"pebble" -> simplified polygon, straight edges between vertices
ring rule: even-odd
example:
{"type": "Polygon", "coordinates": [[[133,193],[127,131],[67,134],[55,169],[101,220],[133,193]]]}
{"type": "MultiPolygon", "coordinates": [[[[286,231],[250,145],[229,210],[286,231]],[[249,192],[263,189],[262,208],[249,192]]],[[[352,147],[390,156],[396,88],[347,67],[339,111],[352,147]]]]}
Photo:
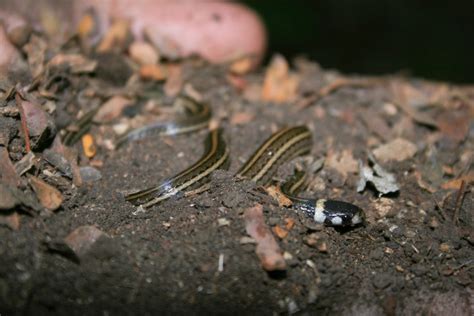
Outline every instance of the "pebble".
{"type": "Polygon", "coordinates": [[[46,149],[43,153],[43,159],[45,160],[54,167],[58,170],[64,175],[69,178],[72,178],[72,170],[71,166],[69,162],[65,157],[58,153],[52,150],[48,149],[46,149]]]}
{"type": "Polygon", "coordinates": [[[384,253],[382,249],[375,249],[370,252],[369,257],[374,260],[378,260],[376,261],[383,259],[384,255],[384,253]]]}
{"type": "Polygon", "coordinates": [[[383,289],[386,288],[391,285],[392,281],[391,279],[392,279],[391,275],[386,273],[376,275],[373,279],[372,282],[375,287],[379,289],[383,289]]]}
{"type": "Polygon", "coordinates": [[[84,182],[94,182],[100,180],[102,177],[101,172],[95,168],[89,166],[85,166],[80,168],[80,173],[81,177],[84,182]]]}
{"type": "Polygon", "coordinates": [[[229,220],[225,218],[218,218],[218,225],[219,227],[224,226],[229,226],[230,224],[230,220],[229,220]]]}
{"type": "Polygon", "coordinates": [[[80,258],[86,254],[92,247],[100,237],[107,235],[95,226],[86,225],[88,226],[81,226],[76,229],[69,234],[64,240],[65,244],[75,253],[78,258],[80,258]]]}
{"type": "Polygon", "coordinates": [[[269,217],[268,220],[268,225],[273,226],[277,225],[280,221],[281,220],[280,217],[276,217],[272,216],[274,217],[269,217]]]}

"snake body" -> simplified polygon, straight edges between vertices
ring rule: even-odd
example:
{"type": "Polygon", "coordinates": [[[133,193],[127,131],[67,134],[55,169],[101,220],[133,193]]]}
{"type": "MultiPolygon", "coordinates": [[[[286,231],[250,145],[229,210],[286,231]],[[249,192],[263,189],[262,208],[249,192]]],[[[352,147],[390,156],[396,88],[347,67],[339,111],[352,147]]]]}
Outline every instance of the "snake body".
{"type": "MultiPolygon", "coordinates": [[[[229,160],[229,150],[222,136],[222,129],[211,130],[206,139],[206,150],[203,156],[198,161],[175,176],[167,179],[152,187],[127,195],[126,200],[145,209],[180,193],[193,192],[202,192],[208,188],[209,176],[212,172],[218,169],[227,169],[229,160]]],[[[297,157],[309,154],[312,147],[312,132],[305,126],[296,126],[281,129],[264,141],[236,173],[236,177],[251,180],[262,186],[266,186],[271,183],[276,172],[281,165],[297,157]]],[[[364,213],[360,208],[350,203],[334,200],[301,198],[297,194],[304,186],[306,176],[305,172],[298,172],[281,186],[282,191],[293,203],[292,208],[311,217],[316,222],[331,226],[353,226],[363,223],[364,213]]],[[[179,124],[175,122],[171,123],[176,134],[194,131],[207,126],[210,118],[210,110],[205,108],[196,112],[205,114],[194,117],[193,126],[188,122],[179,124]]],[[[129,135],[140,135],[136,137],[127,137],[127,141],[143,137],[139,132],[132,131],[129,135]]],[[[163,133],[172,128],[163,123],[158,130],[163,133]]]]}

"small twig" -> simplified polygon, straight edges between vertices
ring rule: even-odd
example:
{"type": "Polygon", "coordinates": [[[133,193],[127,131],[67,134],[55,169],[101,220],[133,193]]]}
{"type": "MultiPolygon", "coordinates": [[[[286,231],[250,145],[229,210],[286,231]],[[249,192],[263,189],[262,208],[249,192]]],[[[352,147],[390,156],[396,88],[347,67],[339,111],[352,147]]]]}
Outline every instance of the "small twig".
{"type": "Polygon", "coordinates": [[[464,198],[465,185],[465,181],[463,180],[462,179],[461,184],[456,197],[455,208],[454,210],[453,221],[456,224],[458,224],[459,216],[459,211],[462,205],[464,198]]]}
{"type": "Polygon", "coordinates": [[[442,206],[439,203],[437,199],[433,196],[432,197],[436,205],[443,220],[446,221],[446,218],[444,214],[444,210],[442,206]]]}
{"type": "Polygon", "coordinates": [[[300,101],[297,106],[301,109],[306,107],[318,101],[322,98],[327,96],[332,93],[344,87],[366,88],[374,85],[379,81],[376,79],[361,79],[343,78],[339,78],[324,86],[315,94],[313,94],[301,100],[300,101]]]}
{"type": "Polygon", "coordinates": [[[19,109],[20,113],[21,125],[23,132],[25,140],[26,153],[27,152],[28,154],[31,150],[31,148],[29,134],[24,109],[21,103],[23,101],[19,93],[16,93],[15,98],[17,106],[19,109]]]}

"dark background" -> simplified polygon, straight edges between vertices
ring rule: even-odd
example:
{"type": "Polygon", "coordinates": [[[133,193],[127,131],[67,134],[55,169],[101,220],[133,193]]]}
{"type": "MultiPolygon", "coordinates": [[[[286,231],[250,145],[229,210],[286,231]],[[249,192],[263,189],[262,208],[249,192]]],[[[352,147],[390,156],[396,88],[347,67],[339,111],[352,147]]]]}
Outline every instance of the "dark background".
{"type": "Polygon", "coordinates": [[[274,0],[270,1],[248,0],[243,2],[258,12],[266,23],[269,33],[269,56],[278,51],[289,58],[304,55],[317,61],[325,68],[335,68],[347,73],[384,74],[402,71],[420,77],[464,83],[474,83],[474,1],[400,0],[387,1],[379,0],[336,0],[304,1],[274,0]]]}

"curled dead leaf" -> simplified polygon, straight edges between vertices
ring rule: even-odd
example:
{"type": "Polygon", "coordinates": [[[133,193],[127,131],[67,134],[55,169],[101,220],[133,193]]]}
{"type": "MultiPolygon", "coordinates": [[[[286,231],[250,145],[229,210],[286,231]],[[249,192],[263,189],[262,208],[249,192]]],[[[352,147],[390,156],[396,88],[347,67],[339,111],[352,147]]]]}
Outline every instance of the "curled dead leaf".
{"type": "Polygon", "coordinates": [[[255,116],[254,114],[245,112],[239,112],[241,113],[236,113],[232,115],[230,119],[230,123],[233,125],[243,125],[248,123],[254,120],[255,116]]]}
{"type": "Polygon", "coordinates": [[[474,182],[474,171],[471,171],[466,174],[455,179],[443,183],[441,187],[444,189],[450,189],[459,190],[463,181],[467,184],[473,184],[474,182]]]}
{"type": "Polygon", "coordinates": [[[358,162],[354,158],[351,150],[345,149],[340,153],[336,153],[333,151],[328,152],[327,158],[325,163],[327,167],[331,168],[337,171],[346,179],[349,173],[356,173],[358,169],[358,162]]]}
{"type": "Polygon", "coordinates": [[[169,64],[168,67],[168,76],[166,82],[164,86],[164,90],[167,96],[174,96],[178,95],[181,90],[183,86],[182,67],[180,64],[169,64]]]}
{"type": "Polygon", "coordinates": [[[259,203],[254,206],[245,210],[244,215],[245,224],[247,233],[257,242],[256,253],[264,269],[268,271],[285,270],[286,268],[286,263],[279,246],[270,230],[264,221],[263,214],[263,207],[259,203]]]}
{"type": "Polygon", "coordinates": [[[117,19],[112,25],[104,36],[99,45],[96,51],[100,53],[111,52],[120,52],[124,50],[128,42],[132,37],[130,29],[130,21],[123,19],[117,19]]]}
{"type": "Polygon", "coordinates": [[[272,228],[272,229],[274,233],[279,237],[277,238],[283,239],[287,237],[288,233],[288,231],[284,228],[278,225],[277,225],[272,228]]]}
{"type": "Polygon", "coordinates": [[[119,117],[122,113],[123,109],[131,105],[133,101],[130,99],[118,95],[112,97],[103,104],[101,106],[95,115],[93,121],[99,123],[108,123],[119,117]]]}
{"type": "Polygon", "coordinates": [[[229,69],[231,73],[239,75],[242,75],[248,73],[252,68],[254,64],[253,60],[250,56],[246,56],[235,61],[231,64],[229,69]]]}
{"type": "Polygon", "coordinates": [[[151,64],[148,64],[141,66],[139,73],[140,77],[143,79],[149,80],[162,81],[166,79],[167,77],[167,70],[163,65],[151,64]]]}
{"type": "Polygon", "coordinates": [[[266,71],[263,86],[261,98],[265,101],[280,103],[292,100],[296,97],[299,81],[298,76],[290,73],[288,64],[285,58],[280,55],[275,55],[272,59],[269,66],[266,71]]]}
{"type": "Polygon", "coordinates": [[[134,41],[129,47],[129,52],[131,59],[140,65],[145,65],[156,64],[159,60],[159,55],[156,49],[150,44],[146,42],[138,41],[134,41]]]}
{"type": "Polygon", "coordinates": [[[38,178],[33,176],[29,176],[29,181],[39,200],[42,206],[51,211],[57,210],[61,205],[63,200],[63,196],[57,189],[38,178]]]}
{"type": "Polygon", "coordinates": [[[270,186],[266,188],[265,187],[266,192],[273,198],[277,201],[280,207],[288,207],[292,205],[292,201],[282,193],[279,187],[275,186],[270,186]]]}

